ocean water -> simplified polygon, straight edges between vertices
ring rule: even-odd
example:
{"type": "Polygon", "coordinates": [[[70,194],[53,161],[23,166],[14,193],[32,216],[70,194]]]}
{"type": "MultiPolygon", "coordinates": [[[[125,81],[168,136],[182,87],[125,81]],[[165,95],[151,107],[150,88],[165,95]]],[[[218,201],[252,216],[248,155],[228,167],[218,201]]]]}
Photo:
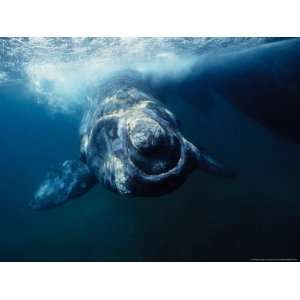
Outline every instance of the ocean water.
{"type": "Polygon", "coordinates": [[[85,195],[56,208],[43,211],[33,211],[28,204],[48,170],[64,160],[79,158],[79,145],[78,130],[82,113],[90,91],[94,89],[101,78],[117,68],[133,64],[137,69],[156,74],[159,78],[171,73],[176,77],[184,72],[195,55],[234,50],[238,48],[253,47],[269,40],[261,38],[139,39],[1,39],[0,94],[0,128],[2,132],[0,143],[0,261],[199,261],[246,261],[257,258],[297,258],[300,251],[300,194],[299,190],[300,146],[283,139],[246,116],[220,96],[212,102],[189,103],[173,93],[166,97],[166,104],[180,120],[183,133],[194,143],[208,148],[238,173],[235,179],[218,178],[198,172],[193,173],[184,185],[170,195],[153,198],[127,198],[114,194],[98,185],[85,195]]]}

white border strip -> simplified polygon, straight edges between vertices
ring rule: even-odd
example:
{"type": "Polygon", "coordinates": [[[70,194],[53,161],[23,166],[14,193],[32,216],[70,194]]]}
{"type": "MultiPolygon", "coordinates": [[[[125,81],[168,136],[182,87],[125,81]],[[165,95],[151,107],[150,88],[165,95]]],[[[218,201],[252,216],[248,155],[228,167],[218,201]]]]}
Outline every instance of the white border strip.
{"type": "Polygon", "coordinates": [[[300,34],[299,21],[299,1],[288,0],[284,1],[268,1],[254,0],[250,1],[230,0],[225,1],[217,0],[203,1],[195,0],[173,1],[154,0],[150,1],[134,0],[107,0],[103,1],[95,0],[76,1],[48,0],[39,1],[35,0],[8,0],[4,3],[1,2],[0,35],[5,36],[143,36],[296,36],[300,34]]]}
{"type": "Polygon", "coordinates": [[[295,299],[299,293],[299,269],[296,264],[268,263],[237,263],[233,264],[227,263],[123,263],[16,263],[7,264],[2,263],[0,275],[1,288],[0,294],[4,300],[15,299],[52,299],[81,299],[106,299],[137,299],[141,300],[166,299],[190,299],[211,299],[252,299],[295,299]]]}

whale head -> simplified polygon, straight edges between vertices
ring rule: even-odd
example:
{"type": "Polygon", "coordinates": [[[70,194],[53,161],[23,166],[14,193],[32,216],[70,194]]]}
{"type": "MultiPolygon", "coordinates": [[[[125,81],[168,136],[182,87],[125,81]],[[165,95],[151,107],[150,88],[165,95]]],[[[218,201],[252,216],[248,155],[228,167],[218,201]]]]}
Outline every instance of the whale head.
{"type": "Polygon", "coordinates": [[[98,119],[89,136],[86,153],[87,163],[89,167],[99,180],[109,189],[120,194],[135,196],[158,196],[172,192],[182,184],[193,170],[199,169],[215,175],[228,175],[221,164],[217,163],[210,155],[203,153],[195,146],[184,138],[179,129],[179,125],[173,114],[162,106],[152,101],[145,101],[136,104],[127,110],[122,110],[108,114],[98,119]]]}

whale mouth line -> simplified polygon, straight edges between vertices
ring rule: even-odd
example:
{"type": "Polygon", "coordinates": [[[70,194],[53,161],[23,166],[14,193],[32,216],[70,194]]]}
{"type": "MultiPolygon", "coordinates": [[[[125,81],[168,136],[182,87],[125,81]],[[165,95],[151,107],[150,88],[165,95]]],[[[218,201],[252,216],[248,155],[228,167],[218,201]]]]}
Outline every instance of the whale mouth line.
{"type": "MultiPolygon", "coordinates": [[[[188,154],[188,147],[185,140],[177,129],[172,126],[168,121],[156,115],[154,120],[153,115],[144,114],[143,117],[147,117],[158,123],[165,132],[164,137],[167,141],[161,157],[161,148],[158,146],[153,152],[147,153],[139,153],[132,143],[130,136],[130,132],[127,118],[120,118],[115,115],[105,116],[97,121],[97,125],[93,129],[90,136],[91,154],[90,153],[91,163],[93,166],[95,174],[98,179],[105,178],[104,183],[109,188],[117,191],[122,194],[137,195],[158,195],[167,193],[176,188],[189,167],[187,160],[188,154]],[[99,156],[98,160],[102,166],[93,163],[92,160],[96,161],[92,154],[99,156]],[[98,132],[102,138],[98,140],[98,132]],[[102,156],[103,150],[107,155],[102,156]],[[114,134],[111,134],[113,128],[114,134]]],[[[165,140],[161,143],[164,145],[165,140]]],[[[144,118],[141,118],[142,123],[144,118]]]]}
{"type": "MultiPolygon", "coordinates": [[[[139,178],[146,182],[158,182],[168,178],[173,175],[179,175],[179,173],[183,170],[185,165],[186,165],[186,150],[184,142],[180,139],[178,139],[180,149],[177,160],[173,163],[171,167],[162,171],[158,173],[152,173],[152,174],[147,172],[141,168],[136,164],[135,160],[133,160],[131,155],[130,155],[127,150],[126,157],[130,167],[134,170],[132,171],[137,174],[139,178]]],[[[130,143],[129,139],[127,142],[130,143]]]]}

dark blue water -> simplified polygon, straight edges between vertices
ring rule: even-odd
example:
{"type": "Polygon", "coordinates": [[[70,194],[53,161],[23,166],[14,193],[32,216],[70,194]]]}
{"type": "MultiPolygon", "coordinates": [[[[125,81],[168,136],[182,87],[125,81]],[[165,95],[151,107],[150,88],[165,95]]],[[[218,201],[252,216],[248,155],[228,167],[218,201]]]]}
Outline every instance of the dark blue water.
{"type": "MultiPolygon", "coordinates": [[[[111,193],[99,185],[82,197],[68,202],[58,208],[42,211],[33,211],[28,205],[48,170],[67,159],[79,158],[79,143],[78,132],[81,116],[80,112],[71,114],[52,111],[53,106],[65,104],[68,111],[73,106],[72,97],[83,97],[83,104],[86,98],[80,85],[89,86],[90,78],[104,69],[93,58],[102,59],[108,53],[112,61],[121,58],[126,64],[154,56],[156,60],[150,68],[156,76],[180,70],[187,64],[173,56],[193,48],[193,53],[219,52],[233,45],[240,48],[254,46],[267,41],[263,38],[159,39],[65,39],[17,39],[0,39],[0,176],[0,261],[222,261],[248,261],[252,259],[298,258],[300,251],[300,192],[299,188],[300,146],[287,140],[240,111],[228,95],[243,95],[240,85],[240,78],[231,77],[234,91],[221,80],[221,86],[226,95],[212,96],[203,86],[188,82],[184,97],[176,93],[176,87],[160,91],[169,108],[181,122],[183,134],[196,145],[205,147],[228,166],[236,171],[237,177],[233,179],[218,178],[199,172],[192,174],[184,185],[170,195],[154,198],[127,198],[111,193]],[[36,101],[39,96],[44,100],[40,105],[36,101]],[[156,53],[162,55],[157,61],[156,53]]],[[[257,90],[253,89],[248,95],[250,105],[257,90]]],[[[285,82],[277,89],[284,94],[285,82]]],[[[289,73],[287,68],[282,71],[283,77],[289,73]]],[[[263,86],[264,77],[258,77],[263,86]]],[[[269,98],[267,102],[271,104],[274,99],[269,98]]],[[[246,74],[243,83],[248,83],[246,74]]],[[[271,42],[278,39],[267,39],[271,42]]]]}
{"type": "Polygon", "coordinates": [[[237,171],[238,177],[232,180],[214,177],[195,172],[181,188],[171,195],[155,198],[124,198],[97,186],[86,195],[54,209],[40,212],[31,210],[27,205],[48,169],[64,160],[79,157],[78,127],[80,120],[80,115],[51,114],[47,108],[30,100],[34,96],[21,84],[13,83],[0,86],[0,127],[1,131],[0,154],[0,261],[62,261],[169,260],[216,261],[249,260],[255,258],[297,258],[300,251],[300,193],[299,188],[300,146],[283,140],[254,121],[247,118],[220,97],[214,101],[213,107],[204,112],[180,100],[173,100],[171,108],[181,121],[184,134],[196,144],[207,147],[227,164],[237,171]]]}

